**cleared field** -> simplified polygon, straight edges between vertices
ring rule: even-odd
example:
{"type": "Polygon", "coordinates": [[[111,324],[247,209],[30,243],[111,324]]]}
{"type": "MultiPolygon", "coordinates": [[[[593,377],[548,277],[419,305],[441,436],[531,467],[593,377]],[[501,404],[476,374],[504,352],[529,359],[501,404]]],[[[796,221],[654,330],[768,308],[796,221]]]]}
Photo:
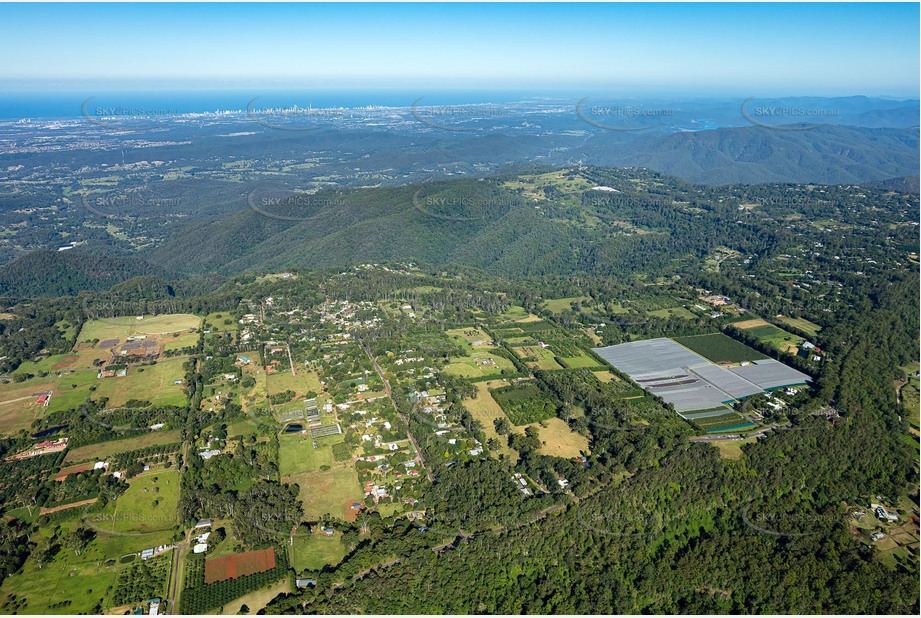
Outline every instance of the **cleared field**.
{"type": "Polygon", "coordinates": [[[213,332],[237,332],[241,325],[231,316],[229,312],[215,312],[206,315],[202,323],[204,328],[213,332]]]}
{"type": "Polygon", "coordinates": [[[117,499],[114,504],[109,503],[99,516],[91,516],[90,520],[98,534],[104,535],[108,533],[115,535],[139,535],[136,540],[142,542],[146,541],[145,536],[150,533],[173,529],[177,523],[177,509],[179,497],[179,474],[177,470],[158,469],[140,475],[130,480],[128,490],[117,499]]]}
{"type": "Polygon", "coordinates": [[[268,604],[273,599],[280,594],[294,592],[292,577],[290,575],[279,581],[238,598],[225,604],[220,612],[211,612],[223,615],[236,615],[241,613],[241,608],[245,605],[250,609],[249,614],[256,614],[268,604]]]}
{"type": "MultiPolygon", "coordinates": [[[[533,423],[529,425],[537,428],[542,445],[538,452],[543,455],[567,458],[574,458],[583,453],[589,453],[589,442],[587,437],[572,431],[567,422],[555,417],[543,421],[544,427],[539,423],[533,423]]],[[[526,426],[514,429],[518,433],[523,433],[526,426]]]]}
{"type": "Polygon", "coordinates": [[[337,532],[330,537],[320,534],[314,534],[310,536],[301,536],[295,537],[293,545],[289,546],[290,563],[297,573],[307,570],[320,570],[325,566],[335,566],[344,558],[346,551],[341,542],[341,533],[337,532]]]}
{"type": "Polygon", "coordinates": [[[179,430],[162,431],[160,430],[141,434],[128,438],[83,446],[69,451],[65,459],[64,464],[77,463],[87,461],[99,461],[116,454],[124,452],[162,444],[177,443],[181,441],[179,430]]]}
{"type": "Polygon", "coordinates": [[[721,333],[674,338],[675,341],[713,362],[718,363],[724,362],[733,363],[766,359],[767,357],[759,352],[721,333]]]}
{"type": "Polygon", "coordinates": [[[465,341],[469,346],[468,350],[477,347],[485,347],[487,342],[491,341],[492,338],[479,328],[471,327],[466,328],[450,329],[445,331],[446,335],[456,342],[465,341]],[[474,345],[475,342],[481,342],[477,345],[474,345]]]}
{"type": "Polygon", "coordinates": [[[192,314],[169,314],[155,316],[145,316],[142,320],[138,320],[136,316],[127,316],[115,318],[103,318],[96,320],[89,320],[85,322],[77,341],[120,339],[135,335],[158,335],[184,331],[199,327],[202,319],[192,314]]]}
{"type": "Polygon", "coordinates": [[[811,337],[815,337],[821,329],[822,327],[804,318],[795,318],[778,315],[776,319],[797,329],[805,333],[811,337]]]}
{"type": "Polygon", "coordinates": [[[709,442],[708,444],[717,448],[722,459],[739,460],[743,455],[742,446],[755,442],[755,439],[744,439],[742,440],[724,440],[709,442]]]}
{"type": "Polygon", "coordinates": [[[507,445],[507,438],[498,434],[494,426],[494,420],[500,418],[508,420],[501,408],[489,392],[489,388],[495,388],[509,385],[508,383],[500,380],[477,383],[477,394],[475,398],[464,401],[463,405],[471,414],[477,420],[482,424],[484,432],[487,438],[494,438],[499,442],[500,446],[498,453],[503,454],[513,461],[517,461],[518,453],[507,445]]]}
{"type": "Polygon", "coordinates": [[[303,505],[306,518],[318,518],[326,514],[350,520],[353,516],[348,504],[352,502],[363,502],[364,496],[359,484],[357,473],[352,466],[339,464],[327,471],[314,471],[283,478],[285,483],[296,483],[300,489],[299,496],[303,505]]]}
{"type": "Polygon", "coordinates": [[[313,439],[308,435],[297,433],[282,433],[279,437],[279,446],[280,474],[285,477],[316,471],[323,465],[332,466],[335,462],[332,452],[332,444],[343,442],[344,438],[342,434],[313,439]],[[312,448],[315,441],[319,448],[312,448]]]}
{"type": "Polygon", "coordinates": [[[102,599],[103,608],[110,607],[108,591],[115,583],[117,575],[117,567],[103,565],[100,561],[88,559],[87,555],[75,556],[73,551],[62,549],[51,562],[40,567],[30,558],[21,571],[6,578],[0,588],[0,598],[7,599],[13,594],[24,603],[17,608],[16,613],[38,615],[61,614],[91,614],[102,599]]]}
{"type": "Polygon", "coordinates": [[[275,394],[289,390],[295,392],[298,398],[304,398],[309,391],[318,394],[322,392],[322,386],[319,378],[315,371],[303,369],[297,369],[297,375],[292,375],[290,370],[279,373],[270,374],[266,376],[266,386],[268,394],[275,394]]]}
{"type": "Polygon", "coordinates": [[[611,372],[607,370],[602,370],[600,371],[593,371],[592,374],[602,382],[605,383],[613,382],[617,383],[623,381],[611,372]]]}
{"type": "Polygon", "coordinates": [[[784,352],[794,354],[798,351],[798,346],[804,342],[804,338],[781,329],[761,319],[753,319],[735,323],[735,327],[746,331],[757,338],[762,342],[784,352]]]}
{"type": "Polygon", "coordinates": [[[542,348],[536,345],[530,345],[512,348],[520,358],[534,357],[537,361],[529,361],[528,365],[544,370],[556,370],[564,368],[556,362],[553,351],[549,348],[542,348]]]}
{"type": "Polygon", "coordinates": [[[130,367],[127,376],[122,378],[106,378],[97,381],[95,396],[105,396],[109,398],[109,406],[122,406],[127,400],[136,399],[149,401],[155,405],[170,405],[181,406],[185,404],[186,396],[182,384],[175,384],[176,380],[184,378],[185,372],[183,368],[184,358],[172,358],[158,361],[155,365],[135,366],[130,367]]]}
{"type": "Polygon", "coordinates": [[[592,368],[597,367],[602,364],[594,358],[585,353],[581,353],[577,356],[561,356],[560,358],[568,368],[592,368]]]}
{"type": "Polygon", "coordinates": [[[649,311],[646,313],[651,316],[663,318],[676,317],[687,319],[694,319],[696,316],[684,307],[675,307],[649,311]]]}
{"type": "Polygon", "coordinates": [[[919,428],[919,408],[921,408],[921,401],[919,401],[921,386],[917,377],[912,377],[907,384],[902,387],[901,392],[901,397],[907,412],[907,417],[910,424],[916,428],[919,428]]]}
{"type": "Polygon", "coordinates": [[[207,584],[246,576],[271,570],[275,567],[274,547],[268,549],[245,552],[205,560],[204,583],[207,584]]]}
{"type": "Polygon", "coordinates": [[[516,373],[515,367],[512,362],[506,358],[494,353],[488,349],[474,349],[469,357],[452,357],[444,370],[448,374],[471,378],[478,378],[497,375],[504,371],[508,373],[516,373]]]}
{"type": "Polygon", "coordinates": [[[571,310],[572,303],[578,302],[584,304],[592,303],[592,298],[587,296],[579,296],[577,297],[571,297],[547,300],[542,303],[542,307],[548,311],[555,314],[559,314],[565,311],[571,310]]]}

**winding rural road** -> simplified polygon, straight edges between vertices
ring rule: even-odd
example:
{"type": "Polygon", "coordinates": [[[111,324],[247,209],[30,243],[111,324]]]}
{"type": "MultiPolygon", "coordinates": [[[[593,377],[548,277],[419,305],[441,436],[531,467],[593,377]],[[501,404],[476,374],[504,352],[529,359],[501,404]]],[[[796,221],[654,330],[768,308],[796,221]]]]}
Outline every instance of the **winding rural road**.
{"type": "Polygon", "coordinates": [[[391,401],[394,408],[407,427],[407,434],[415,449],[420,462],[430,482],[434,482],[434,476],[424,460],[424,456],[410,429],[410,425],[409,421],[401,412],[393,395],[389,381],[385,378],[380,366],[368,347],[362,342],[361,344],[369,359],[371,360],[377,374],[383,382],[387,394],[391,401]]]}

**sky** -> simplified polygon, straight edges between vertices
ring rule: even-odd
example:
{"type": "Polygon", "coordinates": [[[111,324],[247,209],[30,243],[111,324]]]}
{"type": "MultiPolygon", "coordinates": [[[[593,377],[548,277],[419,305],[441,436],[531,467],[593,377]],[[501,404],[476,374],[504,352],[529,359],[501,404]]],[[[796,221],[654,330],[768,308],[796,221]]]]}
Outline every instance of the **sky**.
{"type": "Polygon", "coordinates": [[[390,88],[411,87],[478,88],[614,88],[649,93],[777,95],[868,95],[918,98],[919,84],[919,9],[918,3],[884,4],[457,4],[0,4],[0,89],[37,90],[87,84],[129,88],[213,88],[247,86],[390,88]]]}

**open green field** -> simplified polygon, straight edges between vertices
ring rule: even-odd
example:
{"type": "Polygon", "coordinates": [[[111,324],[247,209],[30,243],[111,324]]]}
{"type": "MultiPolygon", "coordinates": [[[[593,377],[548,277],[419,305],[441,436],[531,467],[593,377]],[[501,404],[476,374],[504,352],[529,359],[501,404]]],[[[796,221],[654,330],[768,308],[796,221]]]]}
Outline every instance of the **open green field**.
{"type": "MultiPolygon", "coordinates": [[[[266,386],[268,394],[275,394],[289,390],[294,391],[298,398],[304,398],[308,392],[313,392],[318,394],[322,392],[322,388],[319,377],[315,371],[303,368],[297,370],[297,374],[293,376],[289,370],[278,373],[274,373],[266,375],[266,386]]],[[[284,360],[285,366],[289,363],[284,360]]]]}
{"type": "Polygon", "coordinates": [[[242,596],[232,601],[227,603],[222,607],[222,611],[216,610],[208,614],[227,615],[236,615],[241,613],[242,606],[245,605],[250,609],[249,614],[254,615],[264,608],[272,599],[281,594],[290,593],[294,592],[293,578],[289,575],[279,581],[242,596]]]}
{"type": "Polygon", "coordinates": [[[585,305],[592,302],[592,298],[587,296],[579,296],[577,297],[571,297],[547,300],[542,303],[542,308],[554,314],[559,314],[565,311],[571,310],[572,303],[579,302],[585,305]]]}
{"type": "Polygon", "coordinates": [[[598,371],[593,371],[592,374],[602,382],[605,383],[613,382],[618,383],[623,381],[610,371],[608,370],[600,370],[598,371]]]}
{"type": "Polygon", "coordinates": [[[492,338],[481,329],[472,327],[467,328],[449,329],[444,332],[452,341],[461,345],[466,344],[465,349],[471,351],[476,347],[487,347],[485,342],[489,342],[492,338]],[[477,346],[472,345],[477,341],[484,342],[477,346]]]}
{"type": "Polygon", "coordinates": [[[157,469],[139,475],[130,480],[128,490],[113,503],[109,503],[99,514],[89,516],[98,535],[134,535],[141,543],[150,542],[145,538],[151,533],[161,532],[174,529],[177,524],[177,509],[179,497],[179,472],[174,469],[157,469]]]}
{"type": "Polygon", "coordinates": [[[239,322],[228,312],[214,312],[206,315],[202,323],[202,328],[213,333],[218,332],[237,332],[240,327],[239,322]]]}
{"type": "Polygon", "coordinates": [[[528,425],[514,428],[514,432],[523,434],[527,426],[537,427],[542,445],[538,452],[543,455],[566,458],[574,458],[583,453],[589,454],[589,441],[587,437],[572,431],[567,422],[557,417],[553,417],[544,421],[532,423],[528,425]]]}
{"type": "Polygon", "coordinates": [[[580,350],[580,353],[576,356],[560,356],[560,358],[568,368],[595,368],[601,365],[597,360],[586,353],[580,350]]]}
{"type": "Polygon", "coordinates": [[[693,319],[697,316],[685,308],[681,306],[677,307],[662,309],[647,311],[648,315],[661,318],[678,317],[686,319],[693,319]]]}
{"type": "Polygon", "coordinates": [[[794,318],[778,315],[776,319],[785,324],[787,324],[805,333],[811,337],[815,337],[821,329],[822,327],[804,318],[794,318]]]}
{"type": "Polygon", "coordinates": [[[531,314],[522,307],[516,305],[512,305],[502,313],[497,315],[496,318],[499,322],[527,320],[531,317],[531,314]]]}
{"type": "Polygon", "coordinates": [[[756,337],[762,342],[775,348],[780,351],[792,354],[796,354],[799,346],[806,340],[802,337],[788,332],[759,318],[735,323],[733,325],[737,328],[743,330],[756,337]]]}
{"type": "Polygon", "coordinates": [[[312,439],[309,434],[305,435],[300,433],[283,433],[279,434],[279,471],[282,476],[286,477],[319,470],[320,466],[327,465],[332,466],[335,462],[332,452],[332,445],[344,441],[344,437],[342,434],[312,439]],[[315,441],[319,448],[312,448],[315,441]]]}
{"type": "Polygon", "coordinates": [[[482,424],[484,432],[487,438],[494,438],[499,442],[500,446],[498,453],[502,454],[513,461],[518,461],[518,452],[508,446],[507,437],[499,435],[495,429],[494,420],[500,418],[507,418],[502,409],[492,396],[489,388],[498,388],[509,384],[501,380],[492,381],[477,383],[477,396],[472,399],[465,400],[463,404],[473,417],[482,424]]]}
{"type": "Polygon", "coordinates": [[[176,430],[165,430],[137,433],[128,438],[92,444],[69,450],[64,461],[65,464],[103,460],[107,457],[124,452],[158,445],[182,442],[177,428],[176,430]]]}
{"type": "Polygon", "coordinates": [[[363,502],[364,494],[360,487],[357,473],[350,462],[349,464],[335,464],[329,471],[315,471],[296,474],[289,477],[283,477],[284,482],[297,484],[300,489],[299,495],[307,518],[318,518],[328,514],[344,519],[354,519],[354,512],[350,507],[353,502],[363,502]]]}
{"type": "Polygon", "coordinates": [[[473,349],[470,357],[451,357],[449,364],[443,369],[447,374],[470,378],[478,378],[497,375],[504,371],[508,373],[516,373],[515,367],[511,361],[489,349],[473,349]]]}
{"type": "Polygon", "coordinates": [[[519,357],[523,359],[526,357],[534,357],[536,361],[528,361],[528,365],[544,370],[556,370],[564,368],[556,362],[553,351],[549,348],[542,348],[538,345],[527,345],[513,348],[512,348],[519,357]]]}
{"type": "Polygon", "coordinates": [[[158,339],[163,346],[164,351],[181,349],[189,347],[193,347],[198,343],[199,334],[196,332],[183,331],[185,332],[174,333],[163,335],[158,339]]]}
{"type": "Polygon", "coordinates": [[[166,405],[183,406],[187,400],[182,384],[175,384],[176,380],[184,378],[183,358],[172,358],[158,361],[155,365],[131,366],[126,377],[118,378],[105,378],[97,381],[95,397],[104,396],[109,398],[109,406],[122,406],[127,400],[136,399],[149,401],[155,405],[166,405]]]}
{"type": "Polygon", "coordinates": [[[99,560],[88,560],[86,555],[76,556],[72,550],[63,547],[52,562],[39,567],[31,557],[20,572],[5,579],[0,587],[0,596],[5,602],[0,608],[5,613],[15,613],[41,615],[56,614],[87,614],[96,613],[111,606],[109,599],[117,577],[118,566],[104,566],[99,560]],[[14,611],[9,606],[13,594],[20,603],[14,611]]]}
{"type": "Polygon", "coordinates": [[[163,335],[175,332],[187,331],[192,328],[199,328],[202,319],[192,314],[168,314],[155,316],[144,316],[143,320],[138,320],[136,316],[127,316],[115,318],[103,318],[96,320],[89,320],[85,322],[77,341],[101,340],[117,338],[123,341],[126,337],[136,335],[163,335]]]}
{"type": "Polygon", "coordinates": [[[759,352],[721,333],[673,338],[674,341],[716,363],[724,362],[733,363],[766,359],[767,357],[759,352]]]}
{"type": "Polygon", "coordinates": [[[335,566],[344,558],[346,551],[341,542],[341,532],[336,532],[331,538],[321,534],[315,534],[308,536],[303,535],[295,537],[293,545],[289,545],[290,563],[297,573],[307,570],[319,571],[325,566],[335,566]]]}
{"type": "Polygon", "coordinates": [[[722,440],[709,442],[708,444],[718,449],[721,459],[738,460],[744,455],[742,448],[744,445],[754,443],[756,440],[752,438],[740,440],[722,440]]]}

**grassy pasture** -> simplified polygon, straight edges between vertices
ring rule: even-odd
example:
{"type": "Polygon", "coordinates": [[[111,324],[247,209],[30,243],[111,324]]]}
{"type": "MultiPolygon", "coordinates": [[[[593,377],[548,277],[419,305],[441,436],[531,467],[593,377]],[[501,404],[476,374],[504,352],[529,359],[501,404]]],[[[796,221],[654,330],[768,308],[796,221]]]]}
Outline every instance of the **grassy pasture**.
{"type": "Polygon", "coordinates": [[[177,509],[179,497],[179,474],[177,470],[157,469],[142,474],[130,480],[128,490],[113,503],[109,503],[100,514],[99,520],[93,520],[94,528],[101,534],[108,532],[114,535],[124,534],[137,535],[138,542],[147,543],[147,534],[171,530],[177,525],[177,509]]]}
{"type": "Polygon", "coordinates": [[[142,320],[138,320],[136,316],[126,316],[115,318],[105,318],[85,321],[77,341],[119,339],[123,342],[126,337],[137,335],[161,335],[184,331],[199,327],[202,319],[192,314],[168,314],[155,316],[145,316],[142,320]]]}
{"type": "Polygon", "coordinates": [[[647,311],[647,315],[661,318],[678,317],[686,319],[695,319],[697,316],[685,308],[683,307],[675,307],[670,308],[647,311]]]}
{"type": "Polygon", "coordinates": [[[295,537],[293,545],[290,545],[290,563],[297,573],[307,570],[320,570],[325,566],[335,566],[345,557],[345,548],[341,542],[341,533],[337,532],[331,538],[321,534],[314,534],[310,536],[301,536],[295,537]]]}
{"type": "Polygon", "coordinates": [[[743,455],[742,447],[746,444],[754,443],[757,440],[753,439],[733,440],[726,440],[709,442],[710,445],[718,449],[720,458],[732,460],[739,460],[743,455]]]}
{"type": "Polygon", "coordinates": [[[322,387],[317,372],[305,369],[297,369],[297,374],[293,376],[290,370],[278,373],[273,373],[266,376],[266,386],[268,394],[275,394],[290,390],[297,393],[297,398],[302,399],[306,396],[306,393],[311,391],[318,394],[322,393],[322,387]]]}
{"type": "Polygon", "coordinates": [[[614,374],[608,370],[600,370],[598,371],[594,371],[592,372],[594,376],[604,383],[614,382],[616,383],[620,383],[623,381],[614,374]]]}
{"type": "Polygon", "coordinates": [[[500,418],[507,418],[502,409],[492,396],[489,389],[505,386],[509,384],[501,380],[477,383],[477,394],[475,398],[464,401],[464,406],[471,414],[477,420],[483,425],[483,430],[487,438],[494,438],[501,444],[498,453],[502,454],[516,462],[519,454],[507,445],[507,438],[498,434],[494,426],[494,420],[500,418]]]}
{"type": "Polygon", "coordinates": [[[515,368],[512,362],[506,358],[494,353],[488,349],[477,349],[472,351],[471,356],[467,357],[452,357],[449,363],[445,368],[446,373],[463,377],[476,378],[497,375],[504,371],[515,373],[515,368]],[[485,360],[489,364],[483,364],[485,360]]]}
{"type": "Polygon", "coordinates": [[[287,433],[282,432],[279,437],[279,470],[283,478],[319,470],[320,466],[325,465],[333,466],[335,462],[332,452],[332,445],[344,441],[342,434],[312,439],[309,434],[287,433]],[[313,442],[317,443],[318,448],[313,448],[313,442]]]}
{"type": "Polygon", "coordinates": [[[119,378],[105,378],[97,381],[97,390],[95,395],[109,397],[109,406],[119,406],[131,399],[147,400],[156,405],[173,405],[180,406],[185,404],[186,396],[182,384],[175,384],[175,380],[184,378],[183,358],[173,358],[157,361],[156,365],[130,366],[127,377],[119,378]]]}
{"type": "Polygon", "coordinates": [[[542,308],[554,314],[558,314],[571,309],[572,303],[579,302],[584,305],[592,302],[592,298],[587,296],[579,296],[575,297],[571,297],[547,300],[542,303],[542,308]]]}
{"type": "Polygon", "coordinates": [[[789,325],[801,331],[814,338],[822,328],[818,325],[804,318],[795,318],[779,315],[775,317],[781,322],[789,325]]]}
{"type": "Polygon", "coordinates": [[[797,335],[788,332],[761,319],[753,319],[735,323],[735,327],[746,331],[756,337],[764,343],[784,352],[795,354],[799,345],[803,343],[805,339],[797,335]]]}
{"type": "Polygon", "coordinates": [[[573,458],[579,456],[582,452],[589,453],[589,441],[587,437],[573,431],[566,422],[559,418],[555,417],[541,422],[534,423],[521,427],[515,427],[515,432],[523,434],[526,426],[535,426],[539,432],[539,438],[543,444],[538,452],[543,455],[567,458],[573,458]]]}
{"type": "Polygon", "coordinates": [[[327,471],[315,471],[296,474],[282,479],[288,483],[296,483],[300,488],[299,496],[303,505],[305,514],[309,517],[318,517],[327,513],[345,519],[350,519],[354,516],[349,507],[349,502],[363,502],[364,494],[360,487],[357,473],[352,465],[337,464],[327,471]]]}
{"type": "Polygon", "coordinates": [[[549,348],[542,348],[537,345],[526,345],[512,348],[520,358],[530,357],[534,357],[536,361],[529,361],[529,365],[544,370],[556,370],[564,368],[556,362],[553,351],[549,348]]]}

